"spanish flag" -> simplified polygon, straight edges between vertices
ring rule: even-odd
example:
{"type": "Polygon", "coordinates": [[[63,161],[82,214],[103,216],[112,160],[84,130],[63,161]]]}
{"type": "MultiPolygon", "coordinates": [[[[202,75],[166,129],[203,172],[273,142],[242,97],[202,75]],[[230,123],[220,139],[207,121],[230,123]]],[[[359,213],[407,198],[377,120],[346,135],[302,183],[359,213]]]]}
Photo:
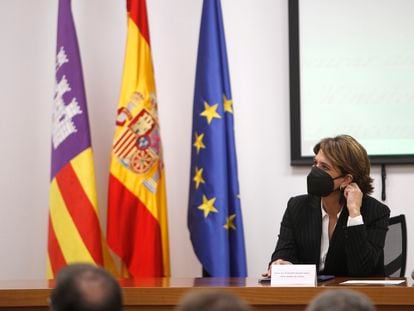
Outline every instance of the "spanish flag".
{"type": "Polygon", "coordinates": [[[87,106],[78,43],[71,8],[71,0],[59,0],[57,47],[56,53],[55,74],[56,81],[52,119],[51,183],[50,188],[48,246],[48,278],[54,278],[61,267],[74,262],[88,262],[104,266],[104,257],[102,253],[102,240],[98,216],[93,157],[90,135],[87,106]]]}
{"type": "Polygon", "coordinates": [[[127,0],[128,20],[128,30],[123,78],[116,120],[116,125],[111,158],[108,199],[107,236],[109,246],[121,259],[123,266],[123,272],[133,277],[161,277],[170,275],[165,181],[164,168],[157,110],[157,101],[152,62],[146,6],[145,0],[127,0]]]}

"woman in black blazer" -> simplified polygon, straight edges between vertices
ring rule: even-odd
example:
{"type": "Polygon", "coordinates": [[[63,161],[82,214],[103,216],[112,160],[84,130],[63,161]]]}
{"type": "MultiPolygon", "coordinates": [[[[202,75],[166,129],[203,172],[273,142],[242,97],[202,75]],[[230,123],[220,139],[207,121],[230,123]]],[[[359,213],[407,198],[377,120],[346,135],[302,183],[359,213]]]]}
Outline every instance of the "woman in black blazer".
{"type": "MultiPolygon", "coordinates": [[[[271,258],[271,264],[316,264],[318,274],[330,274],[338,276],[384,276],[383,251],[390,213],[387,206],[369,196],[373,189],[370,173],[370,162],[366,151],[353,137],[346,135],[341,135],[333,138],[326,138],[320,141],[314,148],[315,157],[313,166],[307,178],[308,194],[295,197],[290,199],[281,224],[278,242],[271,258]]],[[[270,276],[270,269],[264,275],[270,276]]]]}

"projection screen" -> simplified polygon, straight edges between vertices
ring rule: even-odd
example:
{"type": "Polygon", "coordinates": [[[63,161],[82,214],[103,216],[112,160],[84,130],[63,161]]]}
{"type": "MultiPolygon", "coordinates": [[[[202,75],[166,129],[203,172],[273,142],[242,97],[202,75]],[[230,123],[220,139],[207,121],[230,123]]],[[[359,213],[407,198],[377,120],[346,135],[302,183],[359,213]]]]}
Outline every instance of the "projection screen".
{"type": "Polygon", "coordinates": [[[321,138],[344,134],[354,136],[366,149],[373,164],[414,163],[414,1],[410,0],[289,0],[290,97],[291,113],[291,165],[311,164],[313,153],[312,148],[321,138]]]}

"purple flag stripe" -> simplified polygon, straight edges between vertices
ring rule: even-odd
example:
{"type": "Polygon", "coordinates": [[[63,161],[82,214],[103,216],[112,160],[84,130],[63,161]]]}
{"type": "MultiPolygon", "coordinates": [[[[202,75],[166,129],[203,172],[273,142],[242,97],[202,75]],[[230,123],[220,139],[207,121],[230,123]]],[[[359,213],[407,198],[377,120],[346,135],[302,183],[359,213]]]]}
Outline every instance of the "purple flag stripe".
{"type": "Polygon", "coordinates": [[[82,69],[79,50],[74,22],[71,10],[71,0],[59,0],[58,29],[56,57],[56,85],[53,114],[52,127],[52,157],[51,180],[57,174],[64,165],[77,155],[87,148],[91,146],[88,117],[82,69]]]}

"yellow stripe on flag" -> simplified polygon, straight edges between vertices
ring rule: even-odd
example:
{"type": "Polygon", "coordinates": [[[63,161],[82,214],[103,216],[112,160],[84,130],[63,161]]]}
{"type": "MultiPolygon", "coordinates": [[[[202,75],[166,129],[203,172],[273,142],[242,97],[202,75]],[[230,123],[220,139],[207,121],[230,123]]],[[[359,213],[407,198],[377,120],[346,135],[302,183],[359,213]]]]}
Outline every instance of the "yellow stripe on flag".
{"type": "Polygon", "coordinates": [[[95,181],[95,175],[93,163],[93,154],[91,148],[88,148],[71,160],[71,164],[76,174],[83,189],[94,209],[97,213],[97,199],[95,181]]]}
{"type": "Polygon", "coordinates": [[[81,237],[66,207],[55,179],[53,179],[50,189],[50,202],[49,204],[51,221],[55,230],[55,234],[62,251],[64,257],[67,263],[80,262],[89,262],[94,263],[94,261],[83,242],[81,237]]]}
{"type": "Polygon", "coordinates": [[[54,276],[50,260],[49,254],[47,254],[47,267],[46,265],[47,272],[46,270],[47,274],[47,278],[49,279],[53,279],[54,277],[54,276]]]}
{"type": "MultiPolygon", "coordinates": [[[[147,95],[155,92],[155,85],[150,48],[146,40],[140,33],[135,23],[130,19],[128,19],[128,34],[125,59],[123,82],[122,84],[120,98],[118,107],[125,107],[129,101],[131,96],[136,90],[143,94],[147,95]]],[[[119,127],[115,130],[119,131],[123,128],[119,127]]],[[[131,113],[134,114],[135,110],[131,113]]],[[[138,106],[136,110],[139,110],[138,106]]]]}
{"type": "Polygon", "coordinates": [[[165,276],[170,276],[169,250],[168,224],[167,218],[166,201],[165,177],[164,170],[163,169],[161,173],[158,190],[159,195],[158,198],[160,202],[157,203],[158,207],[158,213],[157,218],[161,229],[162,247],[163,252],[164,256],[163,257],[163,261],[165,276]]]}

